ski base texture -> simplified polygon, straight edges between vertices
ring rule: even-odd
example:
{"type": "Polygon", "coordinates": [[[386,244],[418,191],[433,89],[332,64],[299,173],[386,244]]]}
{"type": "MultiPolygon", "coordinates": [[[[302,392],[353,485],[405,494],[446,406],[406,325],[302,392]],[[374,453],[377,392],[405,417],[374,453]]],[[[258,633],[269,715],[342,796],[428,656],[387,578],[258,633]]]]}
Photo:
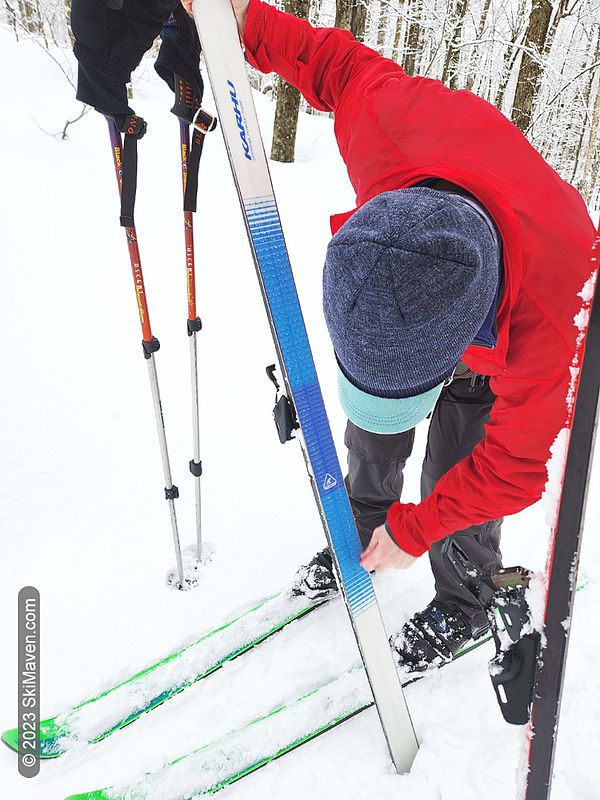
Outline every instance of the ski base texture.
{"type": "MultiPolygon", "coordinates": [[[[146,713],[161,705],[185,689],[211,674],[226,663],[248,651],[293,622],[302,618],[322,605],[324,601],[311,601],[303,597],[293,597],[290,592],[281,592],[206,634],[190,644],[174,652],[126,680],[78,705],[40,723],[40,754],[43,759],[56,758],[81,743],[95,743],[130,724],[146,713]]],[[[18,729],[10,729],[2,733],[2,741],[12,749],[18,752],[18,729]]]]}
{"type": "MultiPolygon", "coordinates": [[[[218,740],[207,744],[169,763],[156,772],[148,775],[134,785],[110,787],[70,796],[65,800],[177,800],[193,800],[203,795],[212,794],[237,781],[354,717],[375,704],[363,668],[357,667],[291,702],[277,708],[218,740]]],[[[465,646],[453,659],[452,663],[490,641],[492,635],[487,635],[465,646]]],[[[427,673],[405,675],[401,683],[404,687],[421,680],[427,673]]]]}
{"type": "Polygon", "coordinates": [[[574,372],[581,365],[557,519],[548,562],[546,607],[544,617],[545,646],[538,666],[530,728],[528,732],[528,768],[526,777],[525,800],[546,800],[550,796],[562,693],[576,586],[588,488],[598,420],[600,385],[600,295],[597,278],[600,255],[600,228],[591,254],[590,277],[581,294],[583,305],[580,317],[588,319],[587,330],[581,332],[574,372]]]}

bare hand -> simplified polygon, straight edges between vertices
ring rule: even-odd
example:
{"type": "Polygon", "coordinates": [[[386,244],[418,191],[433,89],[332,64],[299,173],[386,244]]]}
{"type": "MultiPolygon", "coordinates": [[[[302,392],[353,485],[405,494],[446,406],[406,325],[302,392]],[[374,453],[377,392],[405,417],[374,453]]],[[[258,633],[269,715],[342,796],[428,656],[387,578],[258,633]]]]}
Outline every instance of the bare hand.
{"type": "Polygon", "coordinates": [[[378,572],[389,568],[402,569],[408,569],[417,559],[404,551],[394,542],[383,524],[374,530],[370,544],[361,555],[361,564],[365,570],[378,572]]]}
{"type": "MultiPolygon", "coordinates": [[[[249,0],[231,0],[231,4],[233,8],[237,21],[240,38],[242,38],[246,21],[248,14],[249,0]]],[[[189,15],[193,17],[193,0],[181,0],[182,4],[189,15]]]]}

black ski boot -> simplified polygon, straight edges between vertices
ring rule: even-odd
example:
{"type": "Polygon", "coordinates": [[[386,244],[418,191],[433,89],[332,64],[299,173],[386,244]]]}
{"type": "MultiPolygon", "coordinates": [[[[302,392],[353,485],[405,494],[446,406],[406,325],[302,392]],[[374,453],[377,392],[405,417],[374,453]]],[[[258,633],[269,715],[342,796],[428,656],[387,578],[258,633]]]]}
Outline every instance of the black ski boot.
{"type": "Polygon", "coordinates": [[[312,600],[324,599],[334,594],[338,589],[332,565],[332,557],[328,546],[314,556],[308,565],[300,567],[294,578],[292,593],[299,596],[305,596],[312,600]]]}
{"type": "Polygon", "coordinates": [[[401,631],[390,638],[390,644],[398,665],[414,672],[423,672],[432,667],[439,667],[451,661],[459,650],[472,640],[478,639],[490,629],[487,622],[473,628],[465,616],[456,605],[433,600],[424,611],[416,613],[403,627],[401,631]]]}

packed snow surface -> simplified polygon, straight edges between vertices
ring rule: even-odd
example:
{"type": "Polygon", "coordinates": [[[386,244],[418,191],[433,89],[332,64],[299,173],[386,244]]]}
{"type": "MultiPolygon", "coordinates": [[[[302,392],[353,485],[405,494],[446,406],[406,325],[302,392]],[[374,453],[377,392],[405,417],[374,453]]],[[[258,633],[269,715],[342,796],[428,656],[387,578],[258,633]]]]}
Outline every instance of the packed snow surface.
{"type": "MultiPolygon", "coordinates": [[[[70,128],[66,142],[50,135],[80,113],[72,90],[55,63],[34,42],[15,42],[8,32],[0,31],[1,96],[14,124],[0,127],[3,162],[1,202],[3,283],[0,301],[3,445],[0,452],[1,629],[0,727],[9,729],[16,723],[16,598],[22,585],[38,586],[42,601],[42,716],[50,717],[112,687],[285,587],[296,568],[325,543],[298,445],[279,446],[271,415],[273,388],[263,372],[275,355],[220,134],[212,134],[205,147],[196,227],[199,309],[204,324],[200,339],[204,535],[214,549],[212,561],[197,572],[198,588],[179,593],[165,582],[174,558],[151,400],[124,234],[119,227],[115,181],[105,122],[92,111],[70,128]],[[35,86],[35,94],[15,92],[14,76],[35,86]]],[[[406,690],[421,747],[410,776],[394,775],[375,711],[370,710],[222,792],[230,800],[269,798],[337,800],[503,800],[518,797],[516,777],[523,732],[502,722],[487,673],[490,645],[406,690]]],[[[334,602],[107,739],[44,764],[37,779],[19,777],[14,752],[0,750],[0,795],[19,800],[60,800],[69,794],[108,785],[128,784],[313,689],[357,665],[357,651],[342,604],[334,602]]],[[[168,113],[172,98],[145,61],[136,77],[134,106],[150,123],[141,147],[136,219],[152,325],[161,345],[157,363],[174,476],[182,494],[177,504],[183,543],[193,545],[194,491],[187,465],[192,454],[185,274],[177,121],[168,113]]],[[[330,119],[302,116],[295,165],[272,164],[274,181],[303,309],[340,457],[344,458],[342,413],[336,398],[336,367],[321,312],[321,269],[329,234],[328,215],[352,208],[354,197],[336,148],[330,119]]],[[[600,777],[598,720],[600,716],[598,611],[600,599],[598,467],[592,479],[581,567],[587,587],[576,598],[552,800],[597,800],[600,777]]],[[[426,558],[407,571],[378,576],[376,586],[389,633],[431,599],[433,588],[426,558]]],[[[505,522],[503,541],[505,562],[543,570],[549,530],[540,504],[505,522]]],[[[407,474],[404,499],[416,501],[427,427],[422,425],[407,474]]],[[[267,141],[275,108],[265,97],[255,97],[267,141]]]]}

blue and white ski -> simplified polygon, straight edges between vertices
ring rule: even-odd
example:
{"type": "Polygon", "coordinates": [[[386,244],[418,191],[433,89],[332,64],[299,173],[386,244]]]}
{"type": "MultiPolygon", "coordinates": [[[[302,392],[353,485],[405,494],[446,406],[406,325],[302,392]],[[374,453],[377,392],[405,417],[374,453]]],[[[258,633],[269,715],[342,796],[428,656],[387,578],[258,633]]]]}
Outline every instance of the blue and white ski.
{"type": "Polygon", "coordinates": [[[254,258],[256,268],[286,388],[295,406],[301,429],[300,440],[315,497],[328,541],[333,553],[336,570],[394,764],[399,772],[409,771],[417,751],[418,745],[397,672],[394,665],[370,576],[359,564],[360,544],[332,437],[308,340],[288,255],[233,12],[229,0],[195,0],[193,10],[208,72],[254,258]]]}

